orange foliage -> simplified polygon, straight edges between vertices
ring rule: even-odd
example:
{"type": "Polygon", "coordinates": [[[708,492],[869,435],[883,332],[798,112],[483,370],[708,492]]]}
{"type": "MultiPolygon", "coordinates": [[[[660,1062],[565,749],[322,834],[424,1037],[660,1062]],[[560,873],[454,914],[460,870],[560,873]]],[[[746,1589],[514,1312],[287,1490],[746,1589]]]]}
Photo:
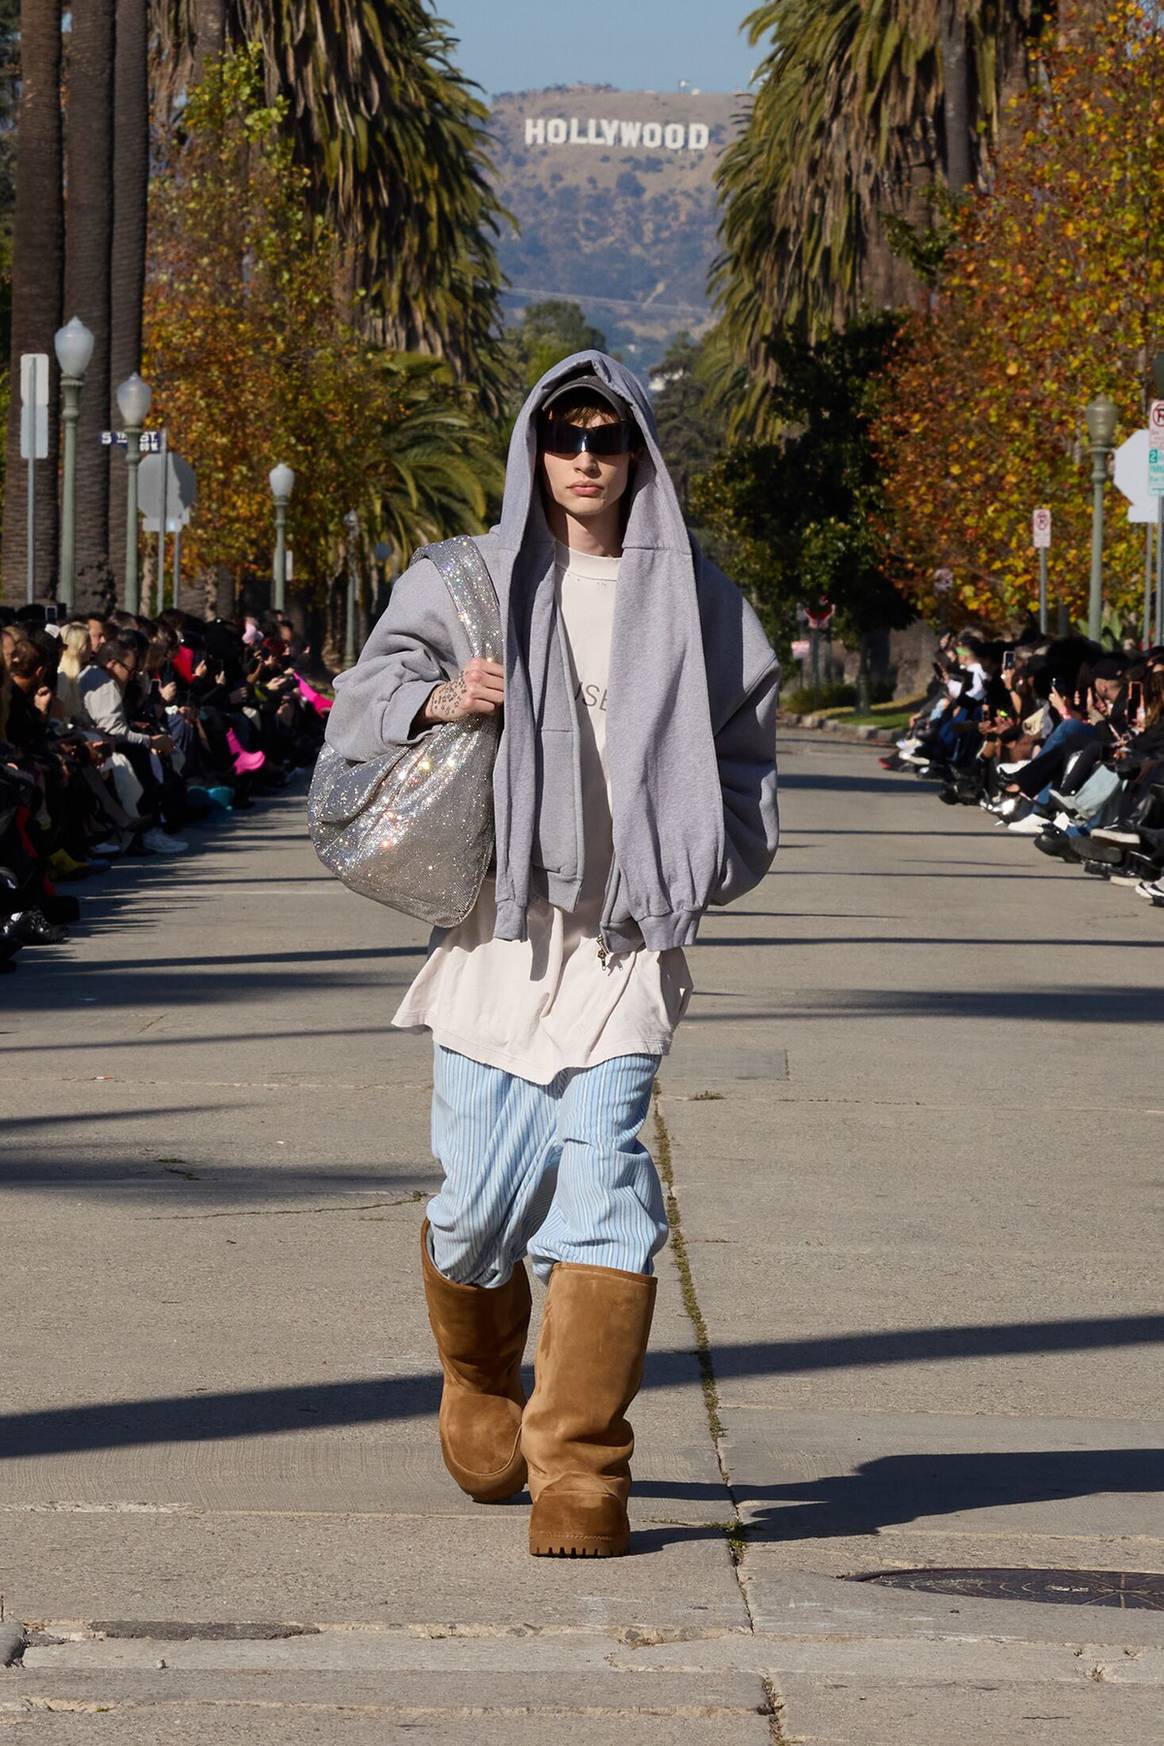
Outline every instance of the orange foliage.
{"type": "MultiPolygon", "coordinates": [[[[953,612],[998,626],[1019,620],[1037,605],[1037,560],[1031,548],[1031,512],[1045,503],[1055,516],[1050,568],[1052,602],[1065,598],[1075,619],[1085,616],[1090,558],[1090,471],[1083,408],[1100,391],[1111,393],[1121,412],[1117,443],[1144,424],[1146,369],[1164,334],[1164,28],[1135,0],[1076,0],[1062,6],[1060,34],[1048,53],[1048,80],[1016,103],[994,189],[968,199],[931,312],[910,319],[889,374],[889,413],[879,436],[898,539],[908,566],[907,588],[922,612],[938,610],[932,581],[939,566],[954,571],[953,612]]],[[[1108,487],[1105,598],[1134,622],[1142,581],[1143,530],[1127,523],[1125,499],[1108,487]]]]}

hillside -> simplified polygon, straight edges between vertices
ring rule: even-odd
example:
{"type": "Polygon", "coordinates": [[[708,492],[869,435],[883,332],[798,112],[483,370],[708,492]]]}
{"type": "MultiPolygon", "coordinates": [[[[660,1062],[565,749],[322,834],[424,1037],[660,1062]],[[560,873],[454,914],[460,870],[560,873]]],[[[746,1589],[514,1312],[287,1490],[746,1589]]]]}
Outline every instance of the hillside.
{"type": "Polygon", "coordinates": [[[520,224],[520,235],[502,237],[499,258],[512,287],[505,300],[512,310],[551,294],[573,298],[627,359],[644,369],[656,361],[670,336],[684,327],[696,333],[708,324],[707,273],[717,251],[714,171],[746,99],[739,94],[688,92],[628,92],[601,86],[575,86],[494,96],[491,121],[499,195],[520,224]]]}

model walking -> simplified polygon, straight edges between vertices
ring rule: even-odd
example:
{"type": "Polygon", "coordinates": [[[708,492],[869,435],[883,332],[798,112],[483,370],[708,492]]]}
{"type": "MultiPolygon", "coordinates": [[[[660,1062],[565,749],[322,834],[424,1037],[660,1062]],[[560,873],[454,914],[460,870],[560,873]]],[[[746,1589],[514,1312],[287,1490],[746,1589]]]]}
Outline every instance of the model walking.
{"type": "Polygon", "coordinates": [[[778,663],[744,597],[690,542],[641,384],[611,357],[587,351],[551,369],[529,396],[513,430],[500,525],[475,542],[493,577],[505,630],[504,660],[472,659],[448,589],[431,560],[421,557],[401,576],[357,666],[338,680],[327,741],[350,760],[417,743],[438,723],[505,710],[493,779],[496,866],[463,924],[434,934],[428,958],[392,1022],[434,1034],[433,1149],[445,1175],[422,1229],[420,1266],[444,1377],[439,1436],[448,1471],[475,1500],[497,1501],[530,1484],[533,1554],[614,1555],[627,1550],[632,1433],[625,1416],[640,1384],[656,1289],[652,1260],[668,1234],[658,1174],[640,1138],[655,1075],[692,992],[683,948],[694,939],[704,910],[749,891],[769,868],[778,842],[774,734],[778,663]],[[525,1256],[548,1289],[531,1398],[525,1402],[520,1373],[532,1305],[525,1256]]]}

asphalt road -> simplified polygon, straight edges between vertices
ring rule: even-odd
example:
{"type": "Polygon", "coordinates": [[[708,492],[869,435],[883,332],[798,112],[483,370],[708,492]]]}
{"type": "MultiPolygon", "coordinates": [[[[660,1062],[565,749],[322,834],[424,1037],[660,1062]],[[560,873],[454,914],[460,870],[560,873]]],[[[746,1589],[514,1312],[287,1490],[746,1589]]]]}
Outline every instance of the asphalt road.
{"type": "Polygon", "coordinates": [[[476,1507],[443,1474],[435,1440],[436,1373],[415,1267],[421,1204],[435,1183],[428,1143],[428,1042],[391,1031],[388,1015],[423,955],[424,929],[343,892],[312,857],[297,792],[235,820],[188,857],[115,870],[67,947],[28,952],[0,985],[2,1098],[0,1636],[21,1659],[0,1674],[0,1727],[49,1743],[379,1741],[405,1727],[435,1741],[721,1746],[804,1739],[835,1746],[976,1746],[1164,1739],[1164,1613],[1125,1604],[1164,1563],[1159,1219],[1164,1190],[1162,915],[1131,895],[1044,860],[977,811],[941,808],[926,785],[881,771],[871,750],[800,733],[783,747],[785,839],[775,870],[743,905],[709,921],[692,959],[698,995],[661,1080],[648,1137],[672,1173],[682,1239],[664,1255],[653,1351],[638,1406],[634,1557],[600,1563],[529,1560],[522,1504],[476,1507]],[[1125,1572],[1106,1604],[1070,1605],[891,1588],[843,1579],[945,1566],[1125,1572]]]}

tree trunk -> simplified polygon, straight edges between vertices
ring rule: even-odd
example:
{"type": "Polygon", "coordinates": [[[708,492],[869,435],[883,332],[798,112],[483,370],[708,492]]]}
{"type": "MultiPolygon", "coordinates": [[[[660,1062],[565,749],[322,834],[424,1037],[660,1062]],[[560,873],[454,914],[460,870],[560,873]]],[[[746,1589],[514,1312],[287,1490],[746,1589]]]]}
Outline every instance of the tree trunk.
{"type": "MultiPolygon", "coordinates": [[[[62,320],[64,218],[62,180],[61,69],[62,65],[61,0],[23,0],[21,15],[21,93],[18,118],[13,243],[11,370],[2,554],[1,561],[6,599],[24,601],[27,577],[26,544],[27,464],[20,459],[20,357],[25,352],[44,352],[50,355],[50,382],[56,383],[53,337],[62,320]]],[[[49,459],[36,464],[37,505],[35,538],[37,595],[45,599],[55,590],[57,557],[56,457],[59,435],[58,397],[54,385],[49,404],[49,459]]]]}
{"type": "Polygon", "coordinates": [[[208,61],[222,54],[225,47],[227,0],[194,0],[194,15],[196,36],[191,84],[200,82],[208,61]]]}
{"type": "Polygon", "coordinates": [[[76,567],[101,565],[108,554],[109,451],[99,444],[109,411],[111,302],[110,275],[113,212],[114,69],[116,0],[89,0],[74,10],[67,79],[67,191],[64,308],[69,317],[77,315],[94,334],[94,349],[81,398],[77,434],[76,493],[76,567]]]}
{"type": "Polygon", "coordinates": [[[943,122],[945,137],[947,183],[952,192],[959,197],[974,180],[974,169],[971,118],[971,63],[968,51],[966,23],[959,0],[942,0],[940,31],[943,91],[943,122]]]}
{"type": "MultiPolygon", "coordinates": [[[[146,265],[149,159],[148,16],[142,0],[117,0],[113,165],[113,240],[110,272],[111,302],[110,365],[102,413],[116,429],[120,422],[115,399],[116,387],[141,365],[142,317],[146,265]]],[[[110,559],[118,576],[123,572],[125,546],[126,490],[124,451],[112,451],[107,542],[110,559]]]]}

